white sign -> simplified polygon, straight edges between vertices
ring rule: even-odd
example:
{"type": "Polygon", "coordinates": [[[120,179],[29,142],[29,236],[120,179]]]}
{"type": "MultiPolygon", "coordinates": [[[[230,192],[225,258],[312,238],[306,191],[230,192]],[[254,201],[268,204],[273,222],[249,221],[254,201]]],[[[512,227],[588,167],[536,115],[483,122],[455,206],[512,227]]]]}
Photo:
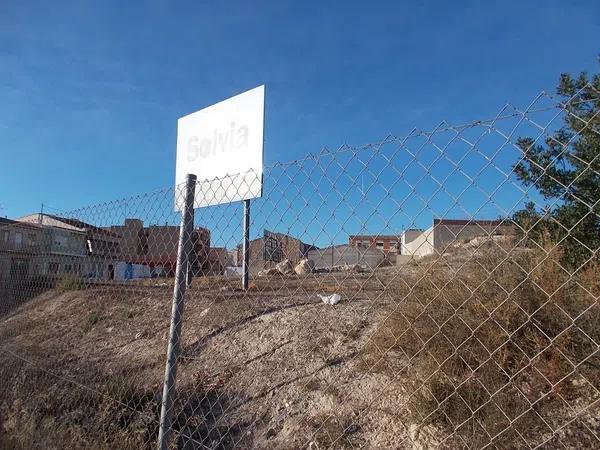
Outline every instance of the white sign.
{"type": "Polygon", "coordinates": [[[197,180],[194,208],[260,197],[262,193],[264,105],[265,90],[263,85],[191,114],[178,119],[177,140],[175,205],[177,210],[183,209],[184,201],[184,187],[187,174],[196,174],[197,180]]]}

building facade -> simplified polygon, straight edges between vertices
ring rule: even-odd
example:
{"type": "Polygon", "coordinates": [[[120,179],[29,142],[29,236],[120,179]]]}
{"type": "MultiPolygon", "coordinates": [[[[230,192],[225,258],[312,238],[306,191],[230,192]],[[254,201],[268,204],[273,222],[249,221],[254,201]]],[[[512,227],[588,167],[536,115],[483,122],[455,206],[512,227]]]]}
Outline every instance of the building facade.
{"type": "Polygon", "coordinates": [[[21,302],[54,286],[55,282],[66,275],[74,275],[79,276],[86,270],[88,259],[85,234],[79,231],[67,230],[37,223],[0,218],[0,313],[7,311],[21,302]]]}
{"type": "MultiPolygon", "coordinates": [[[[144,265],[149,267],[152,276],[173,276],[176,269],[180,227],[172,225],[155,225],[145,226],[141,219],[127,218],[122,225],[109,226],[108,230],[120,237],[120,246],[121,250],[120,259],[127,263],[144,265]]],[[[207,228],[198,227],[193,230],[192,237],[193,244],[192,267],[195,275],[200,275],[210,270],[209,260],[210,240],[210,232],[207,228]]]]}
{"type": "Polygon", "coordinates": [[[308,252],[308,258],[314,262],[316,268],[324,268],[347,265],[357,265],[369,269],[373,269],[387,264],[388,260],[384,252],[372,246],[366,248],[355,246],[351,246],[347,244],[337,245],[324,248],[313,249],[308,252]]]}
{"type": "MultiPolygon", "coordinates": [[[[300,260],[307,257],[309,251],[315,248],[314,246],[307,244],[296,238],[286,234],[264,230],[263,237],[249,241],[249,267],[250,273],[254,274],[263,269],[274,267],[278,263],[288,258],[293,264],[297,264],[300,260]]],[[[233,257],[233,263],[240,266],[243,260],[242,247],[241,245],[237,247],[237,257],[233,257]]]]}
{"type": "Polygon", "coordinates": [[[108,280],[114,278],[114,267],[120,256],[120,236],[107,230],[79,220],[50,214],[35,213],[18,219],[20,223],[35,225],[42,227],[47,235],[46,241],[48,246],[44,275],[60,275],[71,273],[89,280],[108,280]]]}
{"type": "Polygon", "coordinates": [[[396,235],[350,235],[348,244],[351,247],[362,249],[375,249],[379,250],[385,254],[393,253],[397,253],[399,248],[400,236],[396,235]]]}
{"type": "Polygon", "coordinates": [[[229,253],[226,248],[220,247],[213,247],[209,249],[208,260],[208,265],[209,267],[206,273],[212,275],[221,275],[225,274],[225,268],[231,265],[230,257],[229,253]]]}
{"type": "Polygon", "coordinates": [[[499,235],[509,235],[514,233],[514,226],[502,220],[451,219],[434,219],[432,226],[425,230],[416,230],[412,229],[404,232],[401,237],[400,250],[401,255],[413,256],[420,257],[435,254],[441,255],[450,247],[462,241],[466,241],[477,237],[499,235]]]}
{"type": "Polygon", "coordinates": [[[0,286],[5,284],[9,279],[24,278],[39,275],[43,273],[42,261],[41,256],[49,251],[47,239],[47,235],[42,227],[31,224],[22,223],[12,220],[4,218],[0,218],[0,286]]]}

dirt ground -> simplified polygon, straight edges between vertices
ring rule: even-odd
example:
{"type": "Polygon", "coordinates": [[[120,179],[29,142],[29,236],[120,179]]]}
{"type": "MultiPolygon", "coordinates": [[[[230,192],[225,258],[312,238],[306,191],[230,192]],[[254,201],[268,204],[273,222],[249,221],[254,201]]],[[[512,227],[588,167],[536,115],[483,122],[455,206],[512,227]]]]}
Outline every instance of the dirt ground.
{"type": "MultiPolygon", "coordinates": [[[[394,268],[377,274],[344,273],[254,280],[248,293],[240,290],[238,280],[223,278],[197,279],[187,295],[183,328],[182,355],[178,373],[180,428],[179,441],[187,447],[231,447],[280,448],[369,446],[387,448],[397,446],[407,438],[398,418],[403,394],[388,376],[368,372],[359,352],[390,297],[389,284],[397,274],[394,268]],[[341,293],[342,301],[335,306],[324,304],[315,294],[341,293]],[[193,430],[200,419],[203,430],[193,430]]],[[[42,371],[48,384],[72,382],[70,389],[100,389],[109,377],[121,377],[141,391],[159,394],[163,376],[170,314],[172,286],[164,282],[153,285],[90,286],[87,290],[43,294],[0,323],[4,364],[42,371]]],[[[14,406],[4,403],[4,429],[10,432],[14,406]]]]}
{"type": "MultiPolygon", "coordinates": [[[[412,285],[420,273],[413,263],[403,267],[384,268],[368,273],[348,272],[254,279],[248,292],[240,290],[238,279],[219,277],[197,278],[186,296],[174,431],[176,448],[263,448],[267,449],[380,448],[417,448],[446,447],[442,428],[425,423],[417,426],[410,414],[410,385],[404,382],[410,368],[406,353],[393,346],[380,350],[372,337],[397,303],[400,285],[412,285]],[[334,306],[323,303],[316,294],[341,293],[342,301],[334,306]]],[[[170,315],[172,286],[168,281],[154,280],[150,282],[95,286],[68,292],[47,291],[0,321],[0,401],[0,423],[5,438],[0,438],[0,446],[19,448],[63,448],[67,441],[70,448],[149,448],[155,446],[170,315]]]]}

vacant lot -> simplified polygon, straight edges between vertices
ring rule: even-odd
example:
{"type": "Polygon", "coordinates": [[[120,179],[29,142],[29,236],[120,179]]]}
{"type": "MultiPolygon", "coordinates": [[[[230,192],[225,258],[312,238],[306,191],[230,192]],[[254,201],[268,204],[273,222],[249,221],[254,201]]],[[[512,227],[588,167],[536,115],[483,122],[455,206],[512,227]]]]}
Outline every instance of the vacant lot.
{"type": "MultiPolygon", "coordinates": [[[[197,278],[187,296],[175,418],[176,441],[178,448],[424,448],[556,446],[558,441],[569,448],[597,447],[600,421],[598,402],[599,377],[598,270],[594,267],[572,276],[561,270],[554,254],[492,243],[458,249],[445,257],[367,273],[345,273],[255,279],[248,292],[239,291],[237,279],[197,278]],[[343,302],[333,306],[324,304],[316,294],[341,293],[343,302]]],[[[0,440],[0,446],[22,448],[128,448],[155,447],[172,289],[168,281],[45,292],[0,322],[0,440]]]]}

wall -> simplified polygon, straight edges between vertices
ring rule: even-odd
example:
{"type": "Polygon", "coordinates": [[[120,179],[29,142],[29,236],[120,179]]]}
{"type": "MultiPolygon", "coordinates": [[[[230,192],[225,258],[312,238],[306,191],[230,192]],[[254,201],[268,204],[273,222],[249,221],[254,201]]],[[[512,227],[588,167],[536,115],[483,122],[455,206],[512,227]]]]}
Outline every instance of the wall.
{"type": "Polygon", "coordinates": [[[214,247],[210,248],[208,256],[208,269],[205,273],[208,275],[221,275],[225,273],[225,268],[227,267],[228,257],[228,253],[226,248],[220,247],[214,247]]]}
{"type": "Polygon", "coordinates": [[[50,245],[49,252],[52,254],[78,257],[87,255],[86,237],[85,233],[71,230],[56,228],[50,228],[50,245]]]}
{"type": "MultiPolygon", "coordinates": [[[[171,277],[176,266],[180,227],[172,225],[153,225],[145,227],[141,219],[129,218],[125,220],[124,225],[112,226],[107,229],[120,235],[121,245],[121,254],[119,259],[128,262],[148,265],[152,268],[156,266],[158,271],[163,271],[171,277]]],[[[192,262],[194,273],[198,275],[210,271],[208,260],[210,247],[210,230],[201,227],[194,228],[194,249],[195,255],[192,262]]]]}
{"type": "Polygon", "coordinates": [[[10,277],[14,281],[22,281],[28,278],[39,276],[49,275],[49,264],[55,263],[56,274],[64,273],[65,268],[76,273],[81,269],[83,261],[86,255],[86,243],[84,234],[73,230],[56,228],[39,224],[32,219],[39,218],[36,214],[30,221],[21,222],[8,219],[0,219],[0,283],[6,284],[10,277]],[[20,243],[16,241],[15,237],[18,232],[22,238],[20,243]]]}
{"type": "Polygon", "coordinates": [[[139,240],[139,236],[143,231],[143,222],[139,219],[134,219],[126,218],[123,226],[111,226],[110,230],[115,233],[119,234],[121,237],[121,252],[122,256],[136,255],[138,251],[139,240]]]}
{"type": "Polygon", "coordinates": [[[385,259],[385,255],[382,251],[375,249],[361,249],[347,245],[340,245],[321,249],[315,249],[308,252],[308,258],[314,262],[316,267],[328,267],[340,265],[350,265],[359,264],[371,268],[375,268],[381,265],[385,259]]]}
{"type": "Polygon", "coordinates": [[[391,253],[396,253],[398,250],[398,244],[401,238],[400,236],[392,235],[351,235],[349,238],[349,246],[365,249],[370,248],[381,250],[386,254],[391,253]]]}
{"type": "Polygon", "coordinates": [[[402,255],[424,256],[432,254],[443,254],[448,248],[457,243],[464,242],[479,236],[506,235],[514,233],[514,227],[497,220],[475,220],[435,219],[432,227],[423,232],[415,230],[407,230],[402,237],[402,255]]]}
{"type": "Polygon", "coordinates": [[[403,239],[402,254],[407,255],[411,255],[419,257],[429,255],[434,253],[434,230],[432,226],[428,229],[421,232],[417,232],[411,231],[407,239],[403,239]]]}
{"type": "Polygon", "coordinates": [[[102,229],[75,219],[63,218],[56,216],[44,214],[32,214],[21,218],[19,222],[43,227],[45,235],[44,240],[46,247],[44,251],[38,255],[34,267],[38,267],[38,274],[53,277],[60,277],[66,274],[74,274],[90,279],[108,279],[108,267],[114,263],[115,259],[119,254],[120,237],[102,229]]]}
{"type": "Polygon", "coordinates": [[[400,253],[403,254],[412,254],[411,247],[407,247],[407,244],[409,244],[422,235],[423,230],[417,229],[410,229],[403,232],[401,236],[401,240],[400,253]]]}
{"type": "Polygon", "coordinates": [[[435,244],[435,248],[438,253],[443,253],[451,246],[456,243],[463,242],[481,236],[503,235],[512,234],[515,228],[511,225],[504,225],[499,221],[485,221],[481,220],[477,221],[443,219],[437,219],[434,221],[435,233],[434,240],[435,244]]]}
{"type": "MultiPolygon", "coordinates": [[[[273,233],[278,242],[280,251],[280,258],[276,261],[265,261],[264,256],[264,238],[255,239],[250,241],[249,250],[249,269],[251,274],[255,274],[259,271],[267,268],[274,267],[280,260],[289,259],[295,265],[306,256],[306,244],[302,243],[299,239],[293,237],[282,233],[273,233]]],[[[241,245],[237,250],[237,261],[241,262],[243,258],[241,245]]]]}

